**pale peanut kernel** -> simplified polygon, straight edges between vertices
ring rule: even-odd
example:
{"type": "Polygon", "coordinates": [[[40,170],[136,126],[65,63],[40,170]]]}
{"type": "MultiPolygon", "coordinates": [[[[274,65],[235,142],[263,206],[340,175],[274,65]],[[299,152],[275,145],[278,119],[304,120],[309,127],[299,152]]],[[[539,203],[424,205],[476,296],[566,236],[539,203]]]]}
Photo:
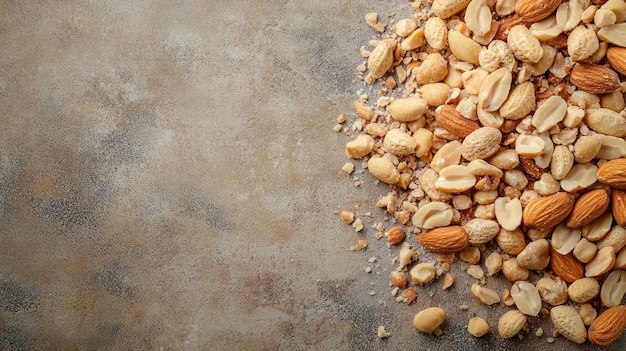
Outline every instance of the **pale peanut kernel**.
{"type": "Polygon", "coordinates": [[[451,223],[454,212],[450,206],[445,203],[435,201],[422,206],[417,210],[412,219],[413,224],[418,227],[426,229],[430,229],[449,225],[451,223]]]}
{"type": "Polygon", "coordinates": [[[517,137],[515,144],[515,150],[518,155],[526,157],[533,158],[539,156],[544,152],[545,148],[545,143],[543,139],[537,136],[533,135],[521,135],[517,137]]]}
{"type": "Polygon", "coordinates": [[[435,266],[431,263],[419,263],[412,268],[409,273],[414,284],[423,284],[428,283],[434,279],[436,271],[435,266]]]}

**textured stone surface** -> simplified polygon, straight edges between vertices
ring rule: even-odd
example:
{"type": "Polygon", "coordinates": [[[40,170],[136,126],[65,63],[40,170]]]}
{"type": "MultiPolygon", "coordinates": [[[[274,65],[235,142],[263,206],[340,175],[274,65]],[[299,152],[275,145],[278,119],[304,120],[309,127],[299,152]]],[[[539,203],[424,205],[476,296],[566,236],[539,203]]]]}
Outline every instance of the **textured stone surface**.
{"type": "MultiPolygon", "coordinates": [[[[442,292],[439,281],[420,290],[417,302],[410,306],[395,303],[388,286],[392,257],[398,253],[373,238],[372,224],[382,216],[371,203],[386,190],[367,176],[358,190],[341,171],[346,136],[332,132],[336,115],[349,112],[361,83],[355,78],[359,47],[378,36],[363,22],[364,13],[377,10],[382,15],[393,8],[393,2],[315,1],[272,1],[264,2],[209,0],[149,1],[8,1],[0,2],[0,350],[146,350],[459,349],[511,348],[545,344],[545,338],[503,341],[494,335],[475,340],[465,330],[466,322],[475,314],[495,325],[505,308],[482,309],[469,295],[468,278],[457,268],[457,281],[450,291],[442,292]],[[441,338],[418,334],[411,328],[412,317],[420,308],[443,305],[450,315],[441,338]],[[373,213],[362,236],[341,222],[334,212],[343,208],[373,213]],[[360,236],[371,243],[367,252],[348,252],[360,236]],[[376,338],[377,325],[385,325],[393,336],[382,341],[376,338]],[[458,311],[460,303],[469,304],[470,312],[458,311]]],[[[571,349],[576,346],[559,339],[556,344],[571,349]]]]}

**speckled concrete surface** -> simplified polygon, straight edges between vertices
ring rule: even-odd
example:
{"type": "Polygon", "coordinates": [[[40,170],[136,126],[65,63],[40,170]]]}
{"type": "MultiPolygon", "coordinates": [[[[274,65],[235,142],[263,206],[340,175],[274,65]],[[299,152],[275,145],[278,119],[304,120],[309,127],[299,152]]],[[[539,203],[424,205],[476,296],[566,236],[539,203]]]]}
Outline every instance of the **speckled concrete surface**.
{"type": "MultiPolygon", "coordinates": [[[[409,8],[404,1],[280,1],[262,2],[210,0],[134,1],[7,1],[0,2],[0,307],[0,350],[231,350],[518,349],[546,345],[545,337],[503,342],[496,336],[474,339],[465,332],[465,325],[474,313],[494,323],[504,307],[486,312],[468,298],[465,282],[460,278],[450,292],[442,292],[438,283],[421,291],[418,302],[410,306],[396,304],[387,287],[392,257],[397,253],[374,239],[371,228],[361,234],[371,242],[367,252],[348,252],[359,236],[333,213],[345,208],[373,213],[368,225],[381,218],[371,202],[386,190],[369,179],[357,190],[340,169],[345,161],[342,149],[347,137],[332,132],[335,115],[349,111],[359,85],[356,75],[359,47],[377,36],[361,21],[365,12],[409,8]],[[441,338],[416,334],[410,325],[417,310],[436,304],[447,307],[450,316],[441,338]],[[378,341],[376,329],[382,323],[394,336],[378,341]],[[455,309],[461,302],[471,306],[467,313],[455,309]]],[[[573,345],[560,338],[550,348],[572,349],[573,345]]]]}

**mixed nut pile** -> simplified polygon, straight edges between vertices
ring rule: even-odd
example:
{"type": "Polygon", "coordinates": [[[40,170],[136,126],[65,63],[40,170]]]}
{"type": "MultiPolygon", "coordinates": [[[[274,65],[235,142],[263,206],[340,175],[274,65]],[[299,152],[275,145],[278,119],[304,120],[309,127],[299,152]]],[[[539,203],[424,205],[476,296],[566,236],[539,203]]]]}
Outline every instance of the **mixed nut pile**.
{"type": "MultiPolygon", "coordinates": [[[[393,217],[398,225],[385,230],[383,223],[375,224],[378,239],[386,236],[389,245],[400,245],[396,268],[390,278],[398,301],[410,303],[416,299],[416,288],[441,276],[444,290],[455,282],[448,270],[457,257],[466,262],[464,270],[476,280],[470,291],[485,306],[502,302],[513,308],[499,318],[497,329],[502,338],[516,337],[527,324],[528,318],[549,314],[557,333],[574,342],[608,345],[619,337],[626,325],[626,306],[620,306],[626,291],[626,138],[626,0],[435,0],[427,4],[412,2],[413,16],[395,21],[391,12],[387,16],[390,25],[382,23],[377,13],[368,13],[364,19],[381,37],[360,50],[366,61],[358,67],[360,79],[371,89],[353,103],[357,118],[351,126],[344,126],[345,116],[340,116],[335,130],[352,136],[345,149],[350,160],[342,169],[352,175],[363,169],[392,189],[376,203],[393,217]],[[513,285],[501,295],[484,286],[487,277],[500,273],[513,285]],[[437,263],[417,262],[417,252],[423,248],[437,255],[437,263]],[[536,281],[529,281],[530,270],[543,276],[536,281]],[[410,234],[416,234],[417,242],[410,244],[410,234]]],[[[442,308],[430,307],[416,314],[413,326],[420,332],[439,334],[447,313],[442,308]]],[[[478,338],[491,330],[486,321],[476,316],[468,323],[468,332],[478,338]]],[[[342,211],[342,219],[360,231],[364,224],[352,211],[342,211]]],[[[368,244],[362,239],[355,249],[362,249],[368,244]]]]}

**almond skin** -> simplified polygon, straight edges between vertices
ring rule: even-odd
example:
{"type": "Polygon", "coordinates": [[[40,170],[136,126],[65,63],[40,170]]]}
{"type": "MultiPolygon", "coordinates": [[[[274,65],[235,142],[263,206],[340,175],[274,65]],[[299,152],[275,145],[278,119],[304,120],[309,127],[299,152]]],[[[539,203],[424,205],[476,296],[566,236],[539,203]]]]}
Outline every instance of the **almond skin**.
{"type": "Polygon", "coordinates": [[[561,3],[561,0],[518,0],[516,4],[515,11],[522,18],[525,23],[532,23],[537,22],[548,17],[555,12],[561,3]]]}
{"type": "Polygon", "coordinates": [[[449,105],[444,105],[435,111],[435,118],[439,126],[443,128],[449,132],[458,136],[464,138],[479,128],[479,125],[475,122],[464,117],[457,112],[455,108],[449,105]]]}
{"type": "Polygon", "coordinates": [[[613,92],[620,88],[619,78],[616,72],[607,67],[593,64],[579,64],[573,68],[570,74],[570,82],[580,89],[590,93],[600,94],[604,94],[613,92]]]}
{"type": "Polygon", "coordinates": [[[622,189],[626,189],[626,159],[622,158],[609,161],[600,166],[597,172],[597,177],[600,182],[609,186],[613,188],[622,189]]]}
{"type": "Polygon", "coordinates": [[[441,227],[425,231],[422,234],[418,235],[418,240],[422,246],[432,252],[439,253],[455,253],[465,249],[468,245],[468,236],[462,226],[448,226],[446,227],[441,227]]]}
{"type": "Polygon", "coordinates": [[[523,214],[523,223],[529,227],[539,229],[546,229],[554,227],[566,218],[570,213],[574,205],[574,200],[573,196],[565,192],[559,192],[552,195],[546,196],[532,200],[524,209],[523,214]]]}
{"type": "Polygon", "coordinates": [[[626,306],[616,306],[607,310],[597,317],[588,330],[588,339],[594,344],[602,346],[606,346],[617,340],[626,326],[626,306]]]}
{"type": "Polygon", "coordinates": [[[609,195],[607,190],[600,188],[588,192],[581,196],[576,202],[567,223],[568,227],[573,228],[583,226],[590,223],[603,214],[608,207],[609,203],[609,195]]]}
{"type": "Polygon", "coordinates": [[[621,226],[626,226],[626,191],[618,189],[612,189],[612,206],[613,216],[616,222],[621,226]]]}
{"type": "Polygon", "coordinates": [[[572,251],[566,255],[562,255],[557,252],[550,245],[550,266],[554,273],[559,277],[568,283],[572,283],[575,281],[584,277],[584,269],[582,264],[574,255],[572,251]]]}
{"type": "Polygon", "coordinates": [[[606,55],[609,62],[614,69],[623,74],[626,75],[626,48],[618,47],[612,47],[607,50],[606,55]]]}

